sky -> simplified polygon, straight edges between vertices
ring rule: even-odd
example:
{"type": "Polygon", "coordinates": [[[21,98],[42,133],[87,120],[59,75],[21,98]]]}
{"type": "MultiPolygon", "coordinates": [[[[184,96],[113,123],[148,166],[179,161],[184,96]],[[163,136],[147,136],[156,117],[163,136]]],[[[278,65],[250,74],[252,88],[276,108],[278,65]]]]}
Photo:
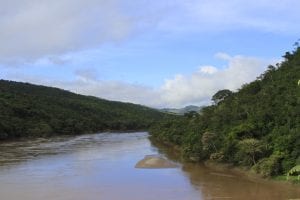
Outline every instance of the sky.
{"type": "Polygon", "coordinates": [[[243,0],[128,0],[0,0],[0,79],[19,81],[55,87],[86,95],[91,95],[106,99],[135,103],[157,108],[178,108],[190,105],[207,105],[211,103],[211,96],[222,89],[238,90],[241,86],[254,80],[270,65],[281,61],[284,53],[293,49],[293,45],[300,37],[299,14],[300,0],[257,0],[253,1],[243,0]]]}

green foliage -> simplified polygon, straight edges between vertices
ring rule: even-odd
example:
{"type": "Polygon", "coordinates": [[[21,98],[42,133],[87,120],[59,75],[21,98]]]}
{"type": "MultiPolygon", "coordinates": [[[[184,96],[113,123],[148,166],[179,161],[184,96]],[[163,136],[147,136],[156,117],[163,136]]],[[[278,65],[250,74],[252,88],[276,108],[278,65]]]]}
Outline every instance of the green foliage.
{"type": "Polygon", "coordinates": [[[300,175],[300,165],[298,165],[289,170],[288,175],[300,175]]]}
{"type": "Polygon", "coordinates": [[[202,151],[203,147],[198,141],[200,140],[199,135],[192,134],[194,133],[192,132],[191,132],[184,137],[182,152],[185,159],[193,161],[198,161],[202,160],[205,156],[204,152],[202,151]]]}
{"type": "Polygon", "coordinates": [[[240,141],[238,144],[238,151],[236,155],[239,158],[236,160],[240,161],[240,163],[248,165],[255,165],[257,160],[262,153],[263,151],[263,146],[261,142],[261,141],[258,140],[253,138],[248,138],[250,139],[245,139],[240,141]]]}
{"type": "Polygon", "coordinates": [[[23,137],[37,137],[48,136],[58,134],[77,134],[111,130],[119,131],[147,129],[154,122],[161,119],[166,115],[153,109],[138,105],[104,100],[94,97],[80,95],[59,89],[29,84],[10,81],[0,80],[0,139],[23,137]]]}
{"type": "Polygon", "coordinates": [[[270,156],[271,157],[261,159],[253,168],[256,173],[260,174],[264,177],[268,177],[273,176],[282,172],[281,165],[281,161],[283,158],[283,157],[282,153],[276,152],[275,153],[270,156]]]}
{"type": "Polygon", "coordinates": [[[229,133],[229,134],[232,138],[239,139],[243,139],[251,137],[253,137],[255,130],[254,125],[250,123],[243,123],[233,127],[229,133]]]}
{"type": "Polygon", "coordinates": [[[287,174],[287,179],[290,179],[290,176],[297,176],[297,180],[300,181],[300,165],[298,165],[289,170],[289,172],[287,174]]]}
{"type": "Polygon", "coordinates": [[[214,96],[213,94],[212,100],[213,100],[215,104],[217,104],[221,102],[232,95],[233,93],[233,92],[227,89],[222,90],[218,91],[214,96]]]}
{"type": "Polygon", "coordinates": [[[201,138],[201,142],[203,146],[203,150],[209,152],[214,152],[216,153],[217,151],[215,143],[215,141],[217,137],[215,133],[210,132],[206,132],[204,133],[203,133],[201,138]]]}
{"type": "Polygon", "coordinates": [[[288,52],[284,57],[285,60],[275,66],[270,65],[267,70],[254,81],[248,84],[243,85],[237,92],[232,92],[228,90],[222,90],[216,93],[213,97],[214,105],[208,106],[203,108],[201,114],[195,115],[189,114],[185,116],[174,119],[166,119],[156,124],[151,131],[154,138],[161,139],[161,141],[178,145],[186,157],[196,157],[203,160],[208,159],[251,167],[257,172],[265,176],[274,176],[287,173],[294,166],[299,164],[300,152],[300,89],[298,84],[300,76],[300,48],[298,47],[292,52],[288,52]],[[207,133],[214,133],[213,136],[207,133]]]}

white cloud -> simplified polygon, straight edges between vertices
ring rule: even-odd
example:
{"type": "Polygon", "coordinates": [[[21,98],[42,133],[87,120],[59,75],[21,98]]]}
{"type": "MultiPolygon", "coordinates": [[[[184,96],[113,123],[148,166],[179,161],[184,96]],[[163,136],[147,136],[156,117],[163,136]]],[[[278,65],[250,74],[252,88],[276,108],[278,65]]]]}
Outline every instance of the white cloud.
{"type": "Polygon", "coordinates": [[[232,59],[233,58],[229,55],[223,52],[219,52],[215,54],[215,58],[228,61],[232,59]]]}
{"type": "Polygon", "coordinates": [[[85,81],[93,80],[93,81],[97,80],[97,75],[98,73],[96,69],[94,68],[88,68],[84,69],[77,69],[75,72],[76,77],[77,75],[77,79],[85,81]]]}
{"type": "Polygon", "coordinates": [[[32,60],[49,55],[60,55],[67,52],[97,46],[106,41],[117,41],[127,37],[131,29],[132,25],[129,17],[123,13],[119,0],[59,0],[47,1],[25,0],[24,1],[12,0],[8,1],[4,0],[0,0],[0,25],[1,29],[0,34],[0,58],[2,61],[19,60],[32,60]]]}
{"type": "MultiPolygon", "coordinates": [[[[97,47],[106,42],[117,42],[127,38],[137,31],[138,34],[149,31],[165,31],[169,33],[194,32],[217,32],[247,29],[278,33],[299,34],[300,28],[297,24],[300,20],[298,9],[300,5],[300,0],[264,0],[258,1],[236,0],[169,0],[165,1],[131,0],[55,0],[51,1],[23,0],[0,0],[0,63],[7,62],[22,61],[51,62],[57,65],[64,65],[70,60],[63,58],[67,53],[97,47]]],[[[120,81],[105,81],[97,79],[96,72],[92,69],[76,70],[76,79],[72,81],[63,80],[59,81],[33,77],[23,77],[19,80],[60,87],[76,92],[114,100],[128,101],[153,106],[162,106],[179,107],[189,104],[201,104],[209,102],[212,95],[220,89],[228,88],[234,90],[243,84],[256,78],[270,62],[256,58],[243,56],[231,56],[225,53],[217,53],[216,58],[228,61],[227,67],[208,66],[210,65],[201,66],[193,73],[189,75],[177,75],[167,81],[159,88],[155,89],[135,84],[131,84],[120,81]]],[[[17,75],[10,78],[16,80],[17,75]]]]}
{"type": "Polygon", "coordinates": [[[163,107],[168,105],[161,102],[161,95],[160,91],[150,87],[145,86],[138,84],[129,83],[120,81],[102,80],[97,79],[93,74],[93,73],[97,72],[93,69],[84,69],[75,71],[76,77],[72,80],[56,80],[52,78],[32,76],[18,73],[19,74],[12,74],[13,78],[10,78],[10,80],[25,82],[29,82],[29,83],[59,88],[63,89],[80,94],[94,96],[105,99],[126,102],[128,102],[145,105],[153,107],[163,107]]]}
{"type": "Polygon", "coordinates": [[[236,0],[185,0],[159,1],[137,0],[59,0],[47,1],[25,0],[0,0],[0,62],[23,61],[34,61],[42,57],[61,55],[74,51],[97,47],[106,42],[121,41],[131,35],[159,31],[165,31],[169,33],[186,32],[206,32],[230,30],[253,29],[261,31],[299,35],[300,29],[296,24],[300,21],[300,16],[298,10],[300,6],[300,0],[264,0],[258,1],[236,0]]]}
{"type": "Polygon", "coordinates": [[[166,105],[162,103],[160,98],[161,92],[149,87],[136,84],[127,83],[119,81],[109,81],[86,79],[82,79],[80,78],[73,81],[65,82],[66,81],[53,83],[54,82],[49,82],[49,85],[55,86],[61,88],[75,92],[80,94],[96,96],[102,98],[110,100],[120,101],[124,102],[128,102],[145,105],[153,107],[160,107],[166,105]]]}
{"type": "Polygon", "coordinates": [[[236,30],[245,29],[288,34],[292,34],[296,35],[300,33],[300,28],[294,25],[300,20],[300,16],[297,10],[300,5],[299,0],[262,0],[258,1],[238,0],[184,0],[186,1],[177,0],[175,9],[173,15],[166,16],[164,19],[159,22],[159,29],[167,31],[179,31],[183,32],[192,31],[202,31],[206,32],[217,31],[236,30]]]}
{"type": "Polygon", "coordinates": [[[96,70],[92,68],[83,69],[75,71],[76,78],[68,81],[63,81],[53,80],[41,77],[24,77],[24,75],[20,75],[18,79],[14,78],[14,80],[28,81],[34,83],[58,87],[78,93],[100,97],[105,99],[129,102],[146,105],[154,107],[181,107],[192,104],[197,105],[206,105],[210,103],[211,96],[219,90],[224,89],[236,90],[244,84],[252,81],[262,73],[270,63],[275,63],[275,61],[266,60],[257,58],[238,55],[236,56],[230,56],[224,53],[219,53],[215,56],[223,59],[228,62],[226,66],[221,69],[214,66],[201,66],[194,72],[188,75],[179,74],[174,76],[174,78],[166,80],[162,86],[158,88],[153,88],[137,84],[133,84],[120,81],[99,80],[95,74],[97,74],[96,70]]]}
{"type": "Polygon", "coordinates": [[[177,75],[172,79],[166,80],[164,85],[162,86],[161,91],[162,102],[167,102],[171,106],[176,107],[180,107],[185,105],[194,104],[198,105],[201,104],[209,103],[211,96],[219,90],[224,89],[236,90],[243,84],[249,82],[253,80],[264,71],[267,65],[271,61],[268,61],[252,57],[240,56],[234,56],[232,57],[224,53],[220,54],[220,52],[217,56],[224,59],[228,61],[228,65],[222,69],[218,69],[212,66],[204,66],[200,67],[198,71],[186,76],[182,75],[177,75]]]}
{"type": "MultiPolygon", "coordinates": [[[[241,87],[242,84],[252,81],[257,77],[265,70],[267,65],[274,61],[259,59],[260,58],[241,56],[230,56],[224,53],[218,53],[216,56],[223,59],[229,63],[222,70],[214,66],[200,66],[194,73],[187,75],[178,74],[171,79],[165,80],[164,84],[159,88],[155,89],[137,84],[131,84],[118,81],[108,81],[96,80],[86,75],[84,79],[80,78],[73,82],[59,84],[56,86],[63,87],[74,92],[91,95],[113,100],[117,100],[136,103],[156,107],[180,107],[191,104],[202,105],[210,103],[211,96],[219,90],[224,89],[236,90],[241,87]]],[[[80,73],[83,74],[94,74],[88,70],[89,73],[80,73]]]]}
{"type": "Polygon", "coordinates": [[[212,66],[202,66],[200,67],[199,68],[199,72],[205,74],[213,74],[217,72],[218,70],[216,67],[212,66]]]}

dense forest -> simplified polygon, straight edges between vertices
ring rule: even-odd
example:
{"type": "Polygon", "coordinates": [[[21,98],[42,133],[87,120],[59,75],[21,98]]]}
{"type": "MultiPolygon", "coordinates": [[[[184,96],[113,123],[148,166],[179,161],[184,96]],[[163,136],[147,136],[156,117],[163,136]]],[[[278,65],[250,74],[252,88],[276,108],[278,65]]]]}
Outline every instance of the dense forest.
{"type": "Polygon", "coordinates": [[[236,93],[226,89],[217,92],[212,98],[213,104],[202,109],[201,113],[193,112],[189,113],[182,117],[171,118],[164,120],[152,127],[151,131],[153,139],[176,145],[180,150],[184,159],[195,161],[211,160],[222,163],[228,163],[238,166],[243,166],[265,177],[273,176],[287,173],[291,168],[300,164],[300,85],[299,81],[300,77],[300,47],[296,46],[295,51],[287,52],[283,57],[285,60],[275,66],[271,66],[253,82],[243,85],[236,93]]]}
{"type": "Polygon", "coordinates": [[[160,119],[165,115],[157,110],[142,106],[129,103],[124,103],[100,99],[95,97],[79,95],[60,89],[24,83],[2,80],[0,80],[0,139],[24,137],[33,137],[48,136],[56,134],[73,134],[90,133],[100,131],[105,131],[114,130],[118,131],[147,129],[153,122],[160,119]]]}

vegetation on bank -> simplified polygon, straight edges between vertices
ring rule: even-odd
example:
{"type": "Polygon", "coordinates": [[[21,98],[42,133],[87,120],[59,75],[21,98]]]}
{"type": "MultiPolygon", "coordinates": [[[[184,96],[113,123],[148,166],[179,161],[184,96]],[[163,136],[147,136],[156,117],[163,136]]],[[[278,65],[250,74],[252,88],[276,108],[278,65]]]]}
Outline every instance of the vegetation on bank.
{"type": "Polygon", "coordinates": [[[236,93],[226,89],[218,92],[212,97],[213,105],[203,108],[201,114],[194,112],[187,114],[183,117],[171,118],[164,120],[152,127],[151,132],[153,139],[179,146],[183,157],[188,160],[196,161],[211,160],[223,163],[230,163],[236,166],[241,166],[246,167],[265,177],[281,175],[286,175],[294,167],[300,164],[300,87],[298,84],[300,77],[300,47],[297,45],[295,50],[284,55],[284,61],[275,66],[271,66],[253,82],[243,85],[236,93]]]}
{"type": "Polygon", "coordinates": [[[0,80],[0,139],[4,139],[24,137],[35,137],[48,136],[62,134],[77,134],[111,130],[119,131],[148,129],[151,124],[158,120],[160,120],[166,115],[156,110],[142,106],[129,103],[124,103],[100,99],[95,97],[79,95],[60,89],[24,83],[2,80],[0,80]]]}

